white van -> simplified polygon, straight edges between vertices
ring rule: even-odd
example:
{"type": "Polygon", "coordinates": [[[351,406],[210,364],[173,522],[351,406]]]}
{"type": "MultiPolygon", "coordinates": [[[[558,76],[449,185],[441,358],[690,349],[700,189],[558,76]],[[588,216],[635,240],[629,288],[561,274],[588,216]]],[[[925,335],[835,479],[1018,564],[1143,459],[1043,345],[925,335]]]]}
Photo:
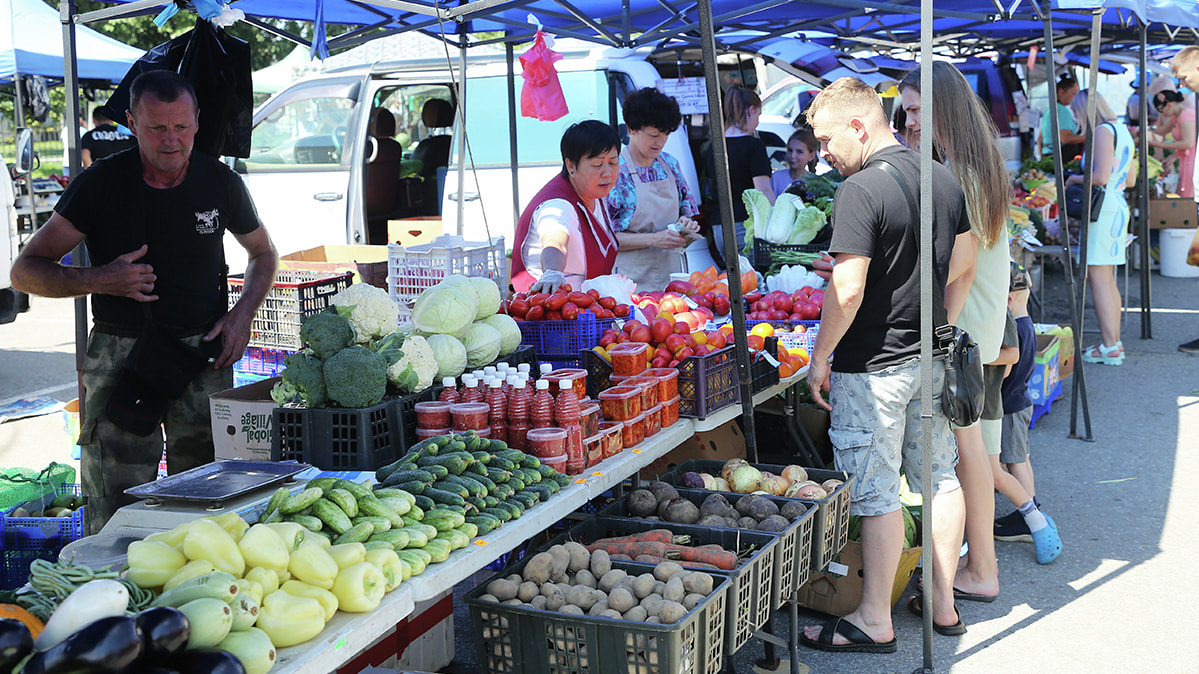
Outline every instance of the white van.
{"type": "MultiPolygon", "coordinates": [[[[12,264],[18,253],[18,221],[12,177],[4,157],[0,154],[0,167],[4,167],[4,175],[0,176],[0,324],[10,323],[15,320],[16,315],[28,309],[27,296],[12,288],[10,278],[12,264]]],[[[24,133],[18,141],[18,147],[22,147],[22,143],[32,151],[31,140],[24,133]]]]}
{"type": "MultiPolygon", "coordinates": [[[[280,252],[287,253],[330,243],[375,244],[387,241],[387,220],[410,218],[440,220],[438,233],[459,234],[472,242],[502,236],[511,249],[516,218],[536,192],[561,168],[559,141],[567,125],[586,119],[601,119],[621,128],[621,100],[635,89],[657,86],[661,79],[702,76],[702,61],[690,55],[603,47],[575,40],[559,40],[554,49],[565,57],[555,64],[570,113],[549,123],[517,115],[516,123],[517,168],[514,181],[510,146],[507,67],[503,52],[468,52],[465,92],[466,168],[461,189],[456,165],[462,134],[456,132],[457,102],[452,84],[457,72],[445,58],[409,60],[338,69],[295,82],[262,104],[254,114],[251,156],[234,164],[244,177],[261,217],[280,252]],[[408,177],[417,170],[413,159],[421,159],[421,177],[408,177]],[[464,211],[459,225],[459,204],[464,211]],[[387,190],[376,189],[381,180],[387,190]]],[[[707,134],[700,115],[688,119],[668,140],[664,149],[678,159],[689,187],[700,195],[695,159],[707,134]]],[[[233,272],[244,268],[245,251],[227,245],[228,260],[233,272]]],[[[746,77],[740,63],[726,70],[725,80],[746,77]]],[[[515,88],[517,110],[522,84],[517,60],[515,88]]],[[[711,263],[705,252],[691,268],[703,268],[711,263]]],[[[771,58],[784,69],[790,64],[771,58]]]]}

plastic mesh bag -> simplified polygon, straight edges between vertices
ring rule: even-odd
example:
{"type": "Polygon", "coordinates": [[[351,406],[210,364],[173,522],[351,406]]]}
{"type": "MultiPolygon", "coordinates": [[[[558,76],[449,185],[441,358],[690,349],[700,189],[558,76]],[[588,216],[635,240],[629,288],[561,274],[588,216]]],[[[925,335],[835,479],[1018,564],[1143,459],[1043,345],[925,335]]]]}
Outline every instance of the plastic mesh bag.
{"type": "Polygon", "coordinates": [[[76,482],[76,472],[73,466],[51,462],[46,468],[39,472],[26,468],[11,468],[0,470],[0,511],[6,511],[21,504],[47,496],[56,494],[63,485],[76,482]]]}

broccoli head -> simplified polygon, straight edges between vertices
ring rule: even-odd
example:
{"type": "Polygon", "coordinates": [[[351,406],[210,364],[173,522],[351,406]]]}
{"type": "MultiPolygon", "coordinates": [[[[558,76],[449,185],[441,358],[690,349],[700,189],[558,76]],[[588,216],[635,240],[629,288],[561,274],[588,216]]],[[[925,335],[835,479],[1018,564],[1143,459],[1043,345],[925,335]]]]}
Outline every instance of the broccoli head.
{"type": "Polygon", "coordinates": [[[289,355],[284,360],[284,369],[281,373],[279,382],[272,388],[271,397],[279,405],[290,403],[298,403],[310,408],[323,406],[327,400],[327,395],[322,360],[303,352],[289,355]]]}
{"type": "Polygon", "coordinates": [[[326,310],[307,317],[303,320],[300,330],[300,339],[307,345],[307,349],[318,359],[325,360],[340,351],[354,344],[355,340],[355,333],[353,325],[335,310],[326,310]]]}
{"type": "Polygon", "coordinates": [[[388,366],[387,360],[381,355],[361,346],[355,345],[340,351],[325,361],[323,370],[325,386],[329,399],[341,406],[352,408],[363,408],[372,406],[380,402],[386,393],[387,381],[386,375],[388,366]]]}

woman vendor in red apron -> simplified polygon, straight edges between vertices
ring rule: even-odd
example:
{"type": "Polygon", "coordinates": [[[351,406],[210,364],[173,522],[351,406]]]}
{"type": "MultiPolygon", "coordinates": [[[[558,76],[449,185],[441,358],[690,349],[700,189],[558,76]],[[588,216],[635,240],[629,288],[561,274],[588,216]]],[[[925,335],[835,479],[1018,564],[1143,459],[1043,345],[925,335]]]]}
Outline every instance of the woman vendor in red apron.
{"type": "Polygon", "coordinates": [[[570,126],[563,135],[561,142],[564,169],[538,192],[523,212],[517,224],[512,262],[512,285],[517,291],[551,293],[566,283],[578,290],[584,280],[611,273],[617,254],[617,240],[610,226],[604,200],[614,185],[619,167],[620,138],[612,127],[598,120],[588,120],[570,126]]]}
{"type": "Polygon", "coordinates": [[[699,237],[699,226],[690,218],[699,211],[698,202],[690,192],[677,160],[662,150],[670,133],[676,130],[682,121],[677,100],[653,88],[644,88],[630,94],[623,103],[623,116],[628,130],[629,144],[621,153],[620,173],[607,200],[609,214],[620,245],[615,271],[633,280],[639,291],[662,290],[670,282],[670,273],[682,271],[682,253],[687,243],[699,237]]]}

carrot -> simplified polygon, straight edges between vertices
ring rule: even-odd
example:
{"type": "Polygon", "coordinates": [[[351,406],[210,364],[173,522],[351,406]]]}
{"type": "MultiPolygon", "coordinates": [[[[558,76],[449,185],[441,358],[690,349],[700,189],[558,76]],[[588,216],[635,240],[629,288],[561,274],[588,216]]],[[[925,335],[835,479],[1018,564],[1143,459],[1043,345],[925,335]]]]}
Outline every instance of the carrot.
{"type": "Polygon", "coordinates": [[[737,567],[737,557],[735,553],[722,549],[714,549],[708,545],[701,548],[694,548],[683,546],[673,546],[667,546],[668,550],[677,553],[679,559],[688,561],[705,563],[714,565],[722,569],[731,570],[737,567]]]}
{"type": "Polygon", "coordinates": [[[635,557],[640,554],[647,554],[665,557],[667,553],[667,544],[660,542],[652,541],[612,542],[604,540],[596,542],[588,546],[589,551],[603,550],[610,554],[626,554],[635,557]]]}
{"type": "Polygon", "coordinates": [[[665,529],[656,529],[648,531],[642,532],[616,537],[610,537],[598,539],[591,545],[601,544],[616,543],[657,542],[667,544],[686,542],[689,537],[683,536],[677,536],[669,530],[665,529]]]}

